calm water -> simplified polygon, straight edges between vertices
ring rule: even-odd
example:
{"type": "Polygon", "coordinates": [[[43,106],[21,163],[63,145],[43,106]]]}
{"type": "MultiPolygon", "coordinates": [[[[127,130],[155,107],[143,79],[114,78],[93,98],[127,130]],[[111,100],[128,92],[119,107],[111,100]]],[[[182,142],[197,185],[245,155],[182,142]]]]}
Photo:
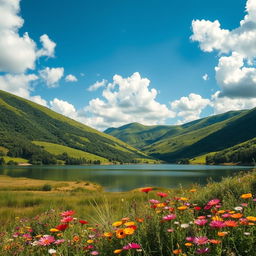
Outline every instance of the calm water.
{"type": "Polygon", "coordinates": [[[233,166],[218,166],[196,165],[183,165],[163,164],[161,165],[120,165],[98,166],[49,166],[37,167],[33,166],[27,167],[4,167],[0,168],[0,175],[7,175],[13,177],[25,177],[37,179],[69,181],[80,180],[95,182],[104,186],[106,191],[125,191],[140,187],[150,186],[154,186],[170,188],[176,187],[180,185],[185,186],[196,183],[203,185],[211,178],[215,181],[219,181],[222,177],[232,175],[244,170],[249,170],[253,167],[233,166]]]}

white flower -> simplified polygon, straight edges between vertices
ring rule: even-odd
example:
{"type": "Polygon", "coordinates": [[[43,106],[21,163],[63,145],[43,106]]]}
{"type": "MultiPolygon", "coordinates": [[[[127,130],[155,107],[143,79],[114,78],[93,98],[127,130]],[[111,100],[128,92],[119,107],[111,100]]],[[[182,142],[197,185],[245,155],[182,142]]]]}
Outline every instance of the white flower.
{"type": "Polygon", "coordinates": [[[243,207],[239,206],[238,206],[233,209],[237,211],[242,211],[243,209],[243,207]]]}
{"type": "Polygon", "coordinates": [[[244,232],[244,235],[248,236],[252,234],[249,232],[244,232]]]}
{"type": "Polygon", "coordinates": [[[49,254],[55,254],[56,252],[56,250],[54,249],[50,249],[48,250],[49,254]]]}
{"type": "Polygon", "coordinates": [[[174,222],[175,225],[179,225],[180,223],[177,221],[174,222]]]}
{"type": "Polygon", "coordinates": [[[189,227],[189,224],[183,223],[185,224],[181,224],[181,228],[185,228],[184,229],[189,227]]]}

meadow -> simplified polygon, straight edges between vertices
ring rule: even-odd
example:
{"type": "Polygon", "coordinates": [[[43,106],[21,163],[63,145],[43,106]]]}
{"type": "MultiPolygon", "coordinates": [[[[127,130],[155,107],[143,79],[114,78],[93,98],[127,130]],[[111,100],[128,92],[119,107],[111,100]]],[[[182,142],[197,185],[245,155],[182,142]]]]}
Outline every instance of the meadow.
{"type": "Polygon", "coordinates": [[[79,181],[75,182],[33,181],[26,179],[0,178],[0,222],[1,226],[0,241],[0,255],[39,255],[64,255],[101,255],[105,256],[116,255],[136,255],[151,256],[184,255],[225,255],[229,256],[242,255],[256,255],[255,248],[256,226],[256,171],[223,179],[220,183],[210,182],[205,188],[195,185],[189,188],[181,188],[169,190],[157,188],[143,188],[132,191],[119,193],[105,193],[99,185],[79,181]],[[4,180],[10,179],[8,185],[4,186],[4,180]]]}

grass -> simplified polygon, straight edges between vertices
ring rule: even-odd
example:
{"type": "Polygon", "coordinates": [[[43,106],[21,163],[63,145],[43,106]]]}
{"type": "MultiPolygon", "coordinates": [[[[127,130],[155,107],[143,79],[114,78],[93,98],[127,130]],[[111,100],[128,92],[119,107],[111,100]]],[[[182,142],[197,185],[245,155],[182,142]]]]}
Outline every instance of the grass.
{"type": "Polygon", "coordinates": [[[206,156],[213,155],[217,153],[218,152],[213,152],[209,153],[195,157],[189,160],[190,164],[206,164],[206,156]]]}
{"type": "MultiPolygon", "coordinates": [[[[0,238],[0,250],[5,256],[14,255],[49,255],[49,249],[57,250],[55,255],[99,255],[108,256],[119,254],[116,250],[120,249],[121,255],[165,256],[170,255],[198,255],[202,254],[214,256],[255,255],[256,219],[256,204],[253,200],[256,190],[256,171],[223,179],[221,183],[211,182],[205,187],[193,186],[193,190],[179,188],[172,190],[160,190],[165,193],[157,194],[158,190],[153,189],[148,193],[144,193],[138,190],[122,193],[100,193],[96,191],[26,191],[17,193],[13,191],[0,191],[0,221],[2,232],[0,238]],[[47,245],[43,246],[37,243],[44,241],[43,235],[51,235],[51,240],[64,239],[60,245],[56,245],[51,242],[47,245]],[[50,230],[61,223],[66,222],[68,225],[66,231],[50,230]],[[216,219],[218,224],[223,223],[223,227],[215,228],[211,227],[216,219]],[[75,210],[62,213],[70,217],[64,220],[59,214],[66,210],[75,210]],[[201,226],[194,222],[202,219],[207,221],[201,226]],[[78,220],[86,220],[90,224],[81,224],[78,220]],[[159,200],[149,203],[149,199],[159,200]]],[[[14,184],[16,179],[12,179],[14,184]]]]}
{"type": "Polygon", "coordinates": [[[3,156],[4,159],[6,163],[10,161],[13,161],[17,163],[28,163],[28,160],[23,158],[19,158],[13,157],[3,156]]]}
{"type": "Polygon", "coordinates": [[[102,162],[100,163],[105,163],[109,162],[108,159],[102,157],[89,153],[79,150],[75,149],[65,146],[57,144],[47,142],[37,141],[33,141],[34,144],[40,146],[41,146],[48,152],[56,156],[61,154],[66,153],[71,157],[78,158],[84,158],[92,161],[99,160],[102,162]]]}

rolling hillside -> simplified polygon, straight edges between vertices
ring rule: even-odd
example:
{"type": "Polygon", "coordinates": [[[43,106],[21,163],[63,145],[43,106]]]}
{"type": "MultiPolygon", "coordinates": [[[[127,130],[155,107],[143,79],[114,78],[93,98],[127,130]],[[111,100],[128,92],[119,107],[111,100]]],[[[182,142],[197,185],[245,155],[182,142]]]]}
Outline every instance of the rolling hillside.
{"type": "Polygon", "coordinates": [[[12,157],[21,157],[27,159],[33,163],[53,164],[58,159],[62,160],[67,157],[80,159],[83,158],[82,163],[117,162],[133,162],[142,159],[148,158],[145,154],[123,142],[109,135],[105,134],[57,113],[45,107],[0,90],[0,154],[12,157]],[[55,152],[52,151],[55,146],[55,152]]]}
{"type": "Polygon", "coordinates": [[[212,116],[198,120],[179,126],[146,126],[131,124],[115,129],[113,128],[106,130],[106,132],[123,140],[132,145],[137,145],[139,149],[156,158],[169,162],[178,162],[187,158],[191,158],[211,152],[219,151],[251,139],[256,137],[256,132],[255,128],[256,122],[256,109],[251,110],[233,111],[218,115],[212,116]],[[130,139],[135,132],[136,144],[130,139]],[[144,137],[149,138],[144,141],[144,145],[142,142],[144,137]]]}

